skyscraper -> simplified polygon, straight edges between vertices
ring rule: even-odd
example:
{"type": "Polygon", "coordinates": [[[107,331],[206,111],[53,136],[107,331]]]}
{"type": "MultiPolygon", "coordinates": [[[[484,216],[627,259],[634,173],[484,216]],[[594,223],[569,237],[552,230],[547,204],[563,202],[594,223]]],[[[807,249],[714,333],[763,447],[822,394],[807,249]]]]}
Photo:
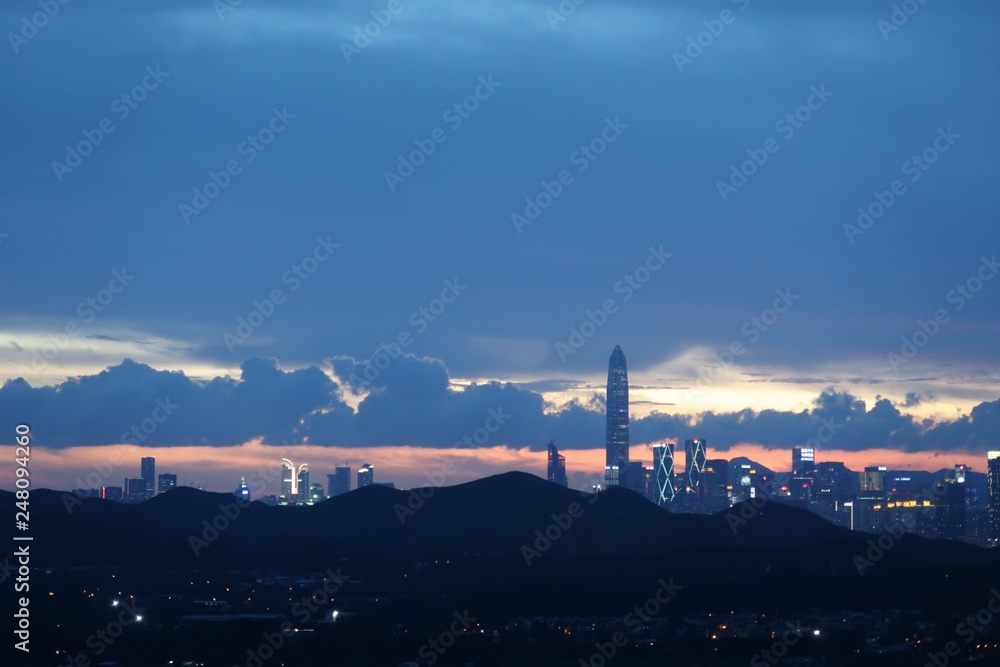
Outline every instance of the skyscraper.
{"type": "Polygon", "coordinates": [[[251,490],[247,484],[245,476],[241,476],[240,484],[234,492],[234,495],[243,502],[250,502],[251,494],[251,490]]]}
{"type": "Polygon", "coordinates": [[[666,443],[658,445],[654,445],[652,449],[653,453],[653,461],[655,493],[654,501],[660,506],[666,505],[675,499],[675,491],[673,483],[674,477],[674,443],[666,443]]]}
{"type": "Polygon", "coordinates": [[[281,488],[280,499],[284,501],[284,505],[288,503],[288,499],[294,496],[297,490],[297,480],[294,463],[291,460],[282,458],[280,467],[281,473],[281,488]]]}
{"type": "Polygon", "coordinates": [[[568,481],[566,472],[565,457],[560,454],[554,443],[550,441],[548,448],[548,481],[560,485],[564,487],[568,487],[568,481]]]}
{"type": "Polygon", "coordinates": [[[370,486],[374,484],[374,466],[366,463],[358,470],[357,477],[357,488],[359,489],[366,486],[370,486]]]}
{"type": "Polygon", "coordinates": [[[987,473],[990,497],[989,500],[989,514],[992,531],[991,540],[991,545],[997,545],[1000,541],[1000,451],[988,451],[988,466],[987,473]]]}
{"type": "Polygon", "coordinates": [[[629,460],[629,401],[627,367],[625,357],[619,345],[613,351],[609,361],[606,400],[606,454],[605,487],[617,486],[619,482],[619,474],[626,466],[629,460]]]}
{"type": "Polygon", "coordinates": [[[141,502],[148,499],[147,491],[146,480],[141,477],[139,478],[126,478],[124,488],[124,499],[129,502],[141,502]]]}
{"type": "Polygon", "coordinates": [[[337,466],[333,475],[327,475],[328,479],[328,490],[329,498],[347,493],[351,490],[350,480],[351,468],[346,466],[341,467],[337,466]]]}
{"type": "Polygon", "coordinates": [[[814,448],[808,447],[794,447],[792,455],[792,473],[796,476],[807,476],[815,473],[815,452],[814,448]]]}
{"type": "Polygon", "coordinates": [[[176,474],[165,473],[158,476],[158,493],[163,493],[177,486],[177,478],[176,474]]]}
{"type": "Polygon", "coordinates": [[[296,501],[300,504],[306,504],[310,498],[310,488],[308,464],[301,464],[297,472],[297,490],[296,501]]]}
{"type": "Polygon", "coordinates": [[[291,460],[284,457],[281,461],[281,494],[279,498],[279,504],[286,505],[290,504],[305,503],[309,496],[309,483],[308,464],[302,464],[297,468],[291,460]]]}
{"type": "Polygon", "coordinates": [[[853,529],[868,532],[880,532],[885,521],[885,510],[887,502],[886,475],[888,469],[884,466],[868,466],[859,476],[859,494],[853,505],[853,529]]]}
{"type": "Polygon", "coordinates": [[[688,491],[694,493],[701,493],[702,477],[705,470],[707,459],[707,441],[700,439],[685,440],[686,487],[688,491]]]}
{"type": "Polygon", "coordinates": [[[156,490],[155,461],[155,457],[143,457],[141,460],[141,472],[140,477],[145,481],[146,489],[146,496],[151,498],[154,494],[156,490]]]}
{"type": "Polygon", "coordinates": [[[816,479],[815,448],[809,447],[794,447],[792,454],[792,480],[790,486],[790,496],[794,499],[809,502],[814,501],[814,490],[816,479]]]}

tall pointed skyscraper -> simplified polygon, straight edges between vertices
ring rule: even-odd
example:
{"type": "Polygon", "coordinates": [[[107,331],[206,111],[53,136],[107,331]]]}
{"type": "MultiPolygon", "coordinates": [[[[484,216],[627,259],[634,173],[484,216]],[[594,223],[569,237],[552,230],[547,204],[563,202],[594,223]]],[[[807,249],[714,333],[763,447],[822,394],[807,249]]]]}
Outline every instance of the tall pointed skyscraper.
{"type": "Polygon", "coordinates": [[[619,485],[620,475],[627,467],[629,459],[629,402],[627,369],[625,357],[619,345],[613,351],[609,361],[606,401],[606,459],[605,482],[606,487],[619,485]]]}

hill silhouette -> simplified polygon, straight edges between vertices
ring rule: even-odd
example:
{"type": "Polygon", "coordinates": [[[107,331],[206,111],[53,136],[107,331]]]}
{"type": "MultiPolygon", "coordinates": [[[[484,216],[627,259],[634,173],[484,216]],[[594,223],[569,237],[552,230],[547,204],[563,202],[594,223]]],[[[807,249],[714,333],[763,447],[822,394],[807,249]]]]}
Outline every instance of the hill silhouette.
{"type": "MultiPolygon", "coordinates": [[[[976,594],[1000,583],[996,555],[969,545],[905,536],[879,552],[870,552],[874,536],[843,529],[808,511],[770,501],[759,508],[739,506],[715,515],[675,514],[657,507],[631,491],[616,488],[594,495],[566,489],[526,473],[511,472],[455,486],[402,491],[374,485],[305,507],[274,507],[255,502],[241,506],[232,495],[178,487],[141,504],[126,505],[41,489],[32,494],[33,567],[107,566],[174,570],[193,569],[320,571],[340,562],[367,579],[394,582],[434,561],[454,564],[439,586],[479,585],[502,572],[505,580],[489,584],[501,600],[518,581],[526,599],[556,587],[553,599],[558,600],[581,581],[619,579],[618,588],[602,584],[570,597],[614,591],[671,573],[705,589],[700,599],[751,603],[773,599],[779,581],[785,591],[789,582],[809,605],[882,598],[919,602],[953,591],[962,576],[976,594]],[[859,570],[858,560],[878,556],[872,567],[859,570]]],[[[13,505],[13,493],[0,491],[0,499],[13,505]]]]}

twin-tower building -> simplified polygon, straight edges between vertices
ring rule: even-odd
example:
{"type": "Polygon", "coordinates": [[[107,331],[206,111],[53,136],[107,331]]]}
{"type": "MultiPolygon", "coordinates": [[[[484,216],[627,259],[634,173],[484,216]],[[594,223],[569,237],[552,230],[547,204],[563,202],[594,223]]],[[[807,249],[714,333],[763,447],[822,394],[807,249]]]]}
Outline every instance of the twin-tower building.
{"type": "Polygon", "coordinates": [[[675,443],[653,445],[653,465],[651,469],[644,467],[640,461],[629,461],[629,393],[627,363],[621,347],[616,345],[609,360],[606,396],[606,450],[605,487],[622,486],[654,498],[657,504],[665,504],[674,500],[678,489],[697,494],[702,492],[702,478],[705,471],[707,459],[707,442],[701,438],[685,441],[685,470],[678,476],[674,467],[675,443]]]}

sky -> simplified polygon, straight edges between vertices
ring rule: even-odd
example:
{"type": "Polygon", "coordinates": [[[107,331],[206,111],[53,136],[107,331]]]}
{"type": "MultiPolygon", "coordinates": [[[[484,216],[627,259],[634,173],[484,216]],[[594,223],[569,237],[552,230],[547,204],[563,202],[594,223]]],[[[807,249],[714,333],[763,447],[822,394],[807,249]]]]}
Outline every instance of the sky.
{"type": "Polygon", "coordinates": [[[67,489],[89,471],[110,466],[108,481],[138,475],[138,457],[151,455],[185,481],[221,491],[283,455],[308,463],[321,482],[336,463],[374,463],[378,479],[411,487],[453,460],[455,482],[514,468],[544,474],[544,447],[554,439],[580,485],[600,470],[604,440],[604,386],[610,350],[621,344],[629,363],[633,454],[641,459],[652,443],[706,437],[710,456],[750,456],[776,469],[788,469],[792,445],[817,445],[818,459],[932,470],[962,462],[982,471],[988,450],[1000,448],[997,336],[1000,331],[996,219],[998,60],[995,2],[906,2],[553,0],[340,2],[243,0],[42,4],[20,0],[0,8],[0,68],[9,94],[0,109],[4,141],[0,169],[0,444],[13,445],[18,422],[32,427],[34,484],[67,489]]]}

